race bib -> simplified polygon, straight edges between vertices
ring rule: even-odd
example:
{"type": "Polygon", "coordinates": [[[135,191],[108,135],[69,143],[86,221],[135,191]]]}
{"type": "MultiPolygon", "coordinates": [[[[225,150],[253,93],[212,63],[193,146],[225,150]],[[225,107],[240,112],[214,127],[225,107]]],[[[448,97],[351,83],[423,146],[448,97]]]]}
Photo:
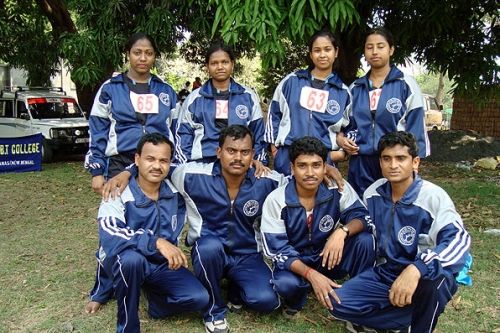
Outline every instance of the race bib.
{"type": "Polygon", "coordinates": [[[228,100],[216,100],[216,114],[215,118],[218,119],[228,119],[228,100]]]}
{"type": "Polygon", "coordinates": [[[131,91],[130,94],[130,98],[135,111],[139,113],[146,114],[155,114],[159,113],[158,97],[153,94],[137,94],[131,91]]]}
{"type": "Polygon", "coordinates": [[[329,92],[324,90],[317,89],[307,86],[302,88],[300,98],[300,105],[308,110],[316,112],[324,113],[326,109],[327,105],[329,92]]]}
{"type": "Polygon", "coordinates": [[[382,92],[382,88],[378,88],[370,91],[369,90],[370,109],[371,110],[376,110],[378,106],[378,103],[382,92]]]}

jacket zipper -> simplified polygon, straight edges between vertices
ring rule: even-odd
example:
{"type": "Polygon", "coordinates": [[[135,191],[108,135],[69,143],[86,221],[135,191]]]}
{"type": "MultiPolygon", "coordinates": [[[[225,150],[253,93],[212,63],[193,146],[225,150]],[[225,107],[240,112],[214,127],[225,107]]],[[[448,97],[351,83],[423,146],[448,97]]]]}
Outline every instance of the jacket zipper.
{"type": "Polygon", "coordinates": [[[372,152],[376,152],[377,150],[377,148],[375,146],[375,123],[376,111],[372,113],[370,109],[371,117],[371,125],[372,143],[372,152]]]}
{"type": "MultiPolygon", "coordinates": [[[[314,225],[314,211],[318,211],[317,210],[316,208],[332,199],[331,198],[331,196],[329,196],[325,198],[325,199],[315,203],[314,207],[313,208],[313,219],[311,223],[311,228],[309,229],[308,227],[308,239],[310,243],[312,240],[312,232],[314,225]]],[[[306,227],[307,225],[307,211],[300,203],[299,205],[304,211],[304,213],[306,217],[306,227]]],[[[289,205],[292,207],[293,207],[293,205],[289,205]]]]}
{"type": "MultiPolygon", "coordinates": [[[[392,235],[392,230],[394,222],[394,220],[395,208],[397,203],[393,203],[391,209],[391,217],[388,224],[387,229],[387,235],[392,235]]],[[[384,240],[385,255],[388,256],[389,256],[389,244],[388,246],[389,239],[386,237],[384,240]]]]}
{"type": "Polygon", "coordinates": [[[159,200],[155,201],[155,205],[157,212],[157,221],[155,231],[155,235],[158,236],[159,236],[160,220],[160,213],[158,201],[159,200]]]}
{"type": "Polygon", "coordinates": [[[313,116],[312,111],[309,111],[309,115],[308,130],[308,135],[311,135],[311,125],[313,116]]]}

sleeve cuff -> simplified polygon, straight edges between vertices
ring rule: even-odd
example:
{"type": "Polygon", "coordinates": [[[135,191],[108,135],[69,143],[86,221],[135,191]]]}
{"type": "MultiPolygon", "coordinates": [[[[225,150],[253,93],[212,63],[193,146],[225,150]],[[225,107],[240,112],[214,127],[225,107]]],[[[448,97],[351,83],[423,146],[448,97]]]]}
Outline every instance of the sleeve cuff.
{"type": "Polygon", "coordinates": [[[105,173],[104,172],[103,168],[98,168],[94,169],[90,169],[90,174],[91,172],[92,177],[99,176],[101,176],[105,173]]]}
{"type": "Polygon", "coordinates": [[[428,273],[428,268],[427,266],[422,260],[418,259],[413,263],[419,271],[421,275],[421,279],[422,278],[428,273]]]}
{"type": "Polygon", "coordinates": [[[286,270],[292,271],[290,267],[293,262],[298,259],[299,259],[299,257],[293,256],[294,257],[289,257],[285,262],[285,266],[286,270]]]}
{"type": "Polygon", "coordinates": [[[150,253],[154,253],[158,251],[156,245],[158,238],[156,235],[151,235],[149,239],[148,249],[150,253]]]}

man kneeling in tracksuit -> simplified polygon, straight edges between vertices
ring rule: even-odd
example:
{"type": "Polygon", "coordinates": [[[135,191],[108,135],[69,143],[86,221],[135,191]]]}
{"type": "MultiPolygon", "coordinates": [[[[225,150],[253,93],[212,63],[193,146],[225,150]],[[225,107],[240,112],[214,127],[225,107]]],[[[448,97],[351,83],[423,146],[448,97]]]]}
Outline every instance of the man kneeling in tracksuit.
{"type": "Polygon", "coordinates": [[[284,316],[291,317],[303,308],[311,286],[319,302],[328,309],[332,308],[333,289],[340,286],[332,280],[342,278],[348,274],[352,278],[373,265],[375,260],[374,239],[371,233],[366,232],[368,212],[356,193],[347,182],[341,192],[337,186],[328,186],[323,183],[326,169],[327,149],[316,137],[305,137],[293,141],[289,150],[293,180],[286,185],[274,190],[265,201],[263,209],[261,229],[265,254],[273,259],[274,268],[272,281],[278,293],[284,300],[284,316]]]}
{"type": "Polygon", "coordinates": [[[415,138],[410,132],[394,132],[384,135],[379,142],[380,166],[384,177],[374,182],[364,193],[364,201],[369,211],[375,227],[377,241],[377,265],[343,284],[341,288],[335,290],[339,303],[333,305],[332,313],[334,317],[348,322],[346,327],[351,332],[374,332],[378,330],[419,333],[433,332],[438,318],[457,289],[455,277],[463,267],[468,254],[471,240],[451,200],[445,191],[436,185],[421,179],[417,173],[419,164],[418,149],[415,138]]]}
{"type": "Polygon", "coordinates": [[[200,282],[187,268],[187,258],[177,246],[177,240],[183,228],[185,219],[185,205],[183,199],[170,182],[164,180],[169,170],[173,146],[171,142],[160,133],[145,134],[139,141],[135,161],[138,171],[137,178],[133,178],[120,196],[101,203],[98,216],[100,244],[99,259],[108,276],[112,277],[117,303],[117,332],[140,332],[138,309],[141,286],[149,300],[149,314],[154,318],[164,317],[175,313],[203,310],[208,304],[209,298],[208,292],[200,282]]]}

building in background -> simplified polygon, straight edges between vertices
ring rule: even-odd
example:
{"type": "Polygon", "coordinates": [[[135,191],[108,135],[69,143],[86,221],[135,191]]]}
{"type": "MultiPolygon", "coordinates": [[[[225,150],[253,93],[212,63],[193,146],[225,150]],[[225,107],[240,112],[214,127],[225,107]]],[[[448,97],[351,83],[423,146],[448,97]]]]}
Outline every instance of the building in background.
{"type": "MultiPolygon", "coordinates": [[[[23,86],[27,86],[27,72],[22,69],[14,68],[7,64],[0,64],[0,86],[3,91],[11,88],[9,87],[23,86]]],[[[76,86],[71,80],[70,75],[68,68],[61,63],[62,69],[56,75],[51,78],[51,83],[52,87],[61,87],[64,92],[65,90],[67,94],[77,99],[76,86]]]]}

